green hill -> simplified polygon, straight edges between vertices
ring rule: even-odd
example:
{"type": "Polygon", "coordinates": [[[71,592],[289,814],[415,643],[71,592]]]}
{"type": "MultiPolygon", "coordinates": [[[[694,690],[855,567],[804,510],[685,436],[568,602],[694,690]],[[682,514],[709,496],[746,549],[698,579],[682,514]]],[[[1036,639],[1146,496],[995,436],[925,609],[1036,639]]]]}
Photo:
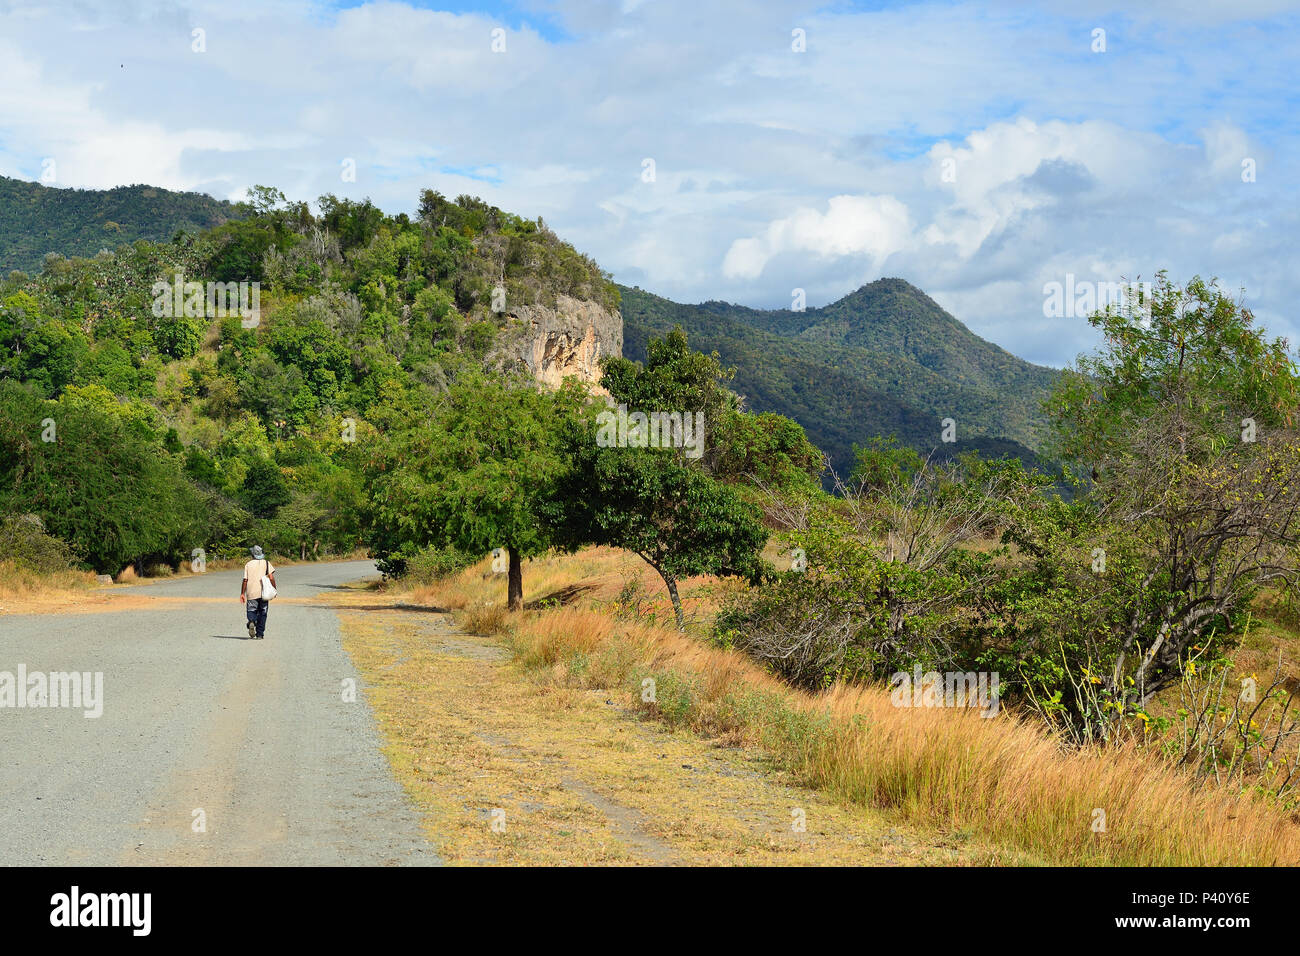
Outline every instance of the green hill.
{"type": "Polygon", "coordinates": [[[1043,423],[1039,404],[1051,386],[1056,372],[1024,361],[973,334],[924,293],[902,279],[880,279],[825,307],[804,310],[758,310],[718,301],[689,305],[676,303],[636,288],[621,287],[625,351],[630,358],[644,358],[646,340],[681,324],[694,348],[718,352],[724,364],[737,368],[733,386],[754,410],[778,412],[798,421],[841,473],[852,464],[852,445],[878,435],[892,435],[924,452],[977,449],[986,454],[1011,454],[1033,463],[1043,423]],[[944,417],[956,421],[956,445],[939,441],[944,417]]]}
{"type": "Polygon", "coordinates": [[[178,231],[195,232],[242,217],[237,205],[198,193],[173,191],[140,185],[101,190],[54,188],[0,176],[0,277],[17,270],[29,273],[39,272],[45,254],[53,252],[66,256],[92,257],[100,251],[142,239],[157,241],[170,240],[178,231]]]}
{"type": "Polygon", "coordinates": [[[105,255],[47,258],[36,273],[0,276],[0,514],[37,516],[40,527],[66,543],[88,568],[115,573],[126,565],[175,567],[199,545],[212,557],[232,556],[255,541],[277,555],[348,553],[364,541],[364,471],[384,435],[432,418],[450,387],[502,368],[518,324],[491,304],[500,285],[513,305],[552,307],[562,294],[617,310],[617,290],[598,267],[541,222],[519,218],[473,197],[422,192],[418,217],[386,215],[370,202],[321,196],[318,214],[270,189],[255,189],[249,215],[211,228],[121,246],[105,255]],[[232,303],[223,288],[248,287],[248,306],[232,303]],[[252,283],[258,283],[258,311],[250,314],[252,283]]]}
{"type": "MultiPolygon", "coordinates": [[[[0,248],[6,266],[32,270],[0,277],[0,511],[36,514],[98,568],[175,557],[180,540],[206,540],[219,555],[256,536],[282,553],[350,549],[358,540],[360,458],[355,447],[336,438],[345,422],[365,433],[423,416],[467,369],[496,366],[516,329],[489,307],[493,287],[502,283],[512,304],[553,307],[559,294],[620,308],[620,289],[593,263],[539,221],[523,220],[472,197],[422,193],[417,215],[388,216],[370,203],[321,196],[318,214],[265,188],[246,206],[140,186],[102,192],[60,190],[0,179],[0,248]],[[260,325],[243,327],[239,316],[159,310],[154,287],[179,273],[188,281],[261,284],[260,325]],[[117,510],[104,503],[116,484],[105,483],[89,509],[62,492],[125,473],[154,482],[117,510]],[[141,494],[162,503],[159,528],[134,528],[141,494]],[[57,421],[59,440],[33,444],[32,428],[48,418],[57,421]],[[106,471],[95,462],[127,455],[106,471]],[[108,529],[106,515],[127,523],[108,529]]],[[[636,289],[621,289],[626,355],[644,359],[647,338],[683,325],[692,347],[719,353],[752,410],[781,413],[799,422],[842,474],[850,467],[853,444],[890,433],[923,451],[975,449],[1033,460],[1041,423],[1038,405],[1054,374],[984,342],[906,281],[878,281],[822,309],[765,312],[717,302],[685,306],[636,289]],[[958,444],[940,444],[940,421],[956,420],[958,444]]]]}

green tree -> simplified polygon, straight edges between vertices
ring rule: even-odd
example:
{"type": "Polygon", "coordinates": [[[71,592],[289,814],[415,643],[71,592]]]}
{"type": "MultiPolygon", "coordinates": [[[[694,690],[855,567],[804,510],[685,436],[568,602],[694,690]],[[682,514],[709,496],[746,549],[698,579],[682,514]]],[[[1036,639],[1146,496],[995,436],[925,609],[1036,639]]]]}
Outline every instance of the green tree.
{"type": "Polygon", "coordinates": [[[286,197],[278,188],[262,185],[249,186],[246,203],[253,215],[265,215],[272,212],[286,202],[286,197]]]}
{"type": "Polygon", "coordinates": [[[368,521],[372,551],[381,558],[408,555],[428,546],[441,546],[481,554],[499,546],[508,550],[508,605],[512,612],[523,606],[522,560],[545,553],[557,544],[556,529],[564,516],[556,485],[569,466],[558,450],[558,429],[565,415],[575,414],[581,396],[569,388],[556,393],[541,392],[532,381],[491,380],[476,374],[452,387],[428,420],[385,437],[366,466],[366,489],[370,503],[368,521]]]}
{"type": "Polygon", "coordinates": [[[266,459],[257,459],[250,465],[242,485],[242,496],[250,511],[258,518],[273,518],[279,509],[290,502],[292,495],[281,471],[274,461],[266,459]]]}
{"type": "Polygon", "coordinates": [[[46,395],[54,397],[68,384],[75,380],[76,370],[89,350],[88,342],[80,330],[55,319],[40,326],[26,338],[25,347],[19,359],[19,376],[38,385],[46,395]]]}
{"type": "Polygon", "coordinates": [[[1047,403],[1056,454],[1075,465],[1082,476],[1133,449],[1133,436],[1154,417],[1177,416],[1181,432],[1177,442],[1178,455],[1203,462],[1221,450],[1224,432],[1235,434],[1247,416],[1259,427],[1279,428],[1293,426],[1300,403],[1300,383],[1287,341],[1269,338],[1253,324],[1253,314],[1214,283],[1195,277],[1183,287],[1171,282],[1161,271],[1150,293],[1094,314],[1088,321],[1105,335],[1102,347],[1094,354],[1082,356],[1060,381],[1047,403]]]}
{"type": "Polygon", "coordinates": [[[662,339],[650,339],[647,344],[647,359],[644,364],[620,357],[608,357],[602,363],[602,384],[616,401],[627,405],[629,410],[690,412],[701,414],[705,424],[706,458],[713,458],[718,426],[730,404],[729,394],[723,385],[734,375],[734,369],[723,369],[716,354],[706,355],[690,348],[684,331],[676,326],[662,339]]]}
{"type": "Polygon", "coordinates": [[[826,457],[808,440],[802,425],[775,413],[747,414],[730,404],[726,413],[716,427],[715,453],[711,470],[715,477],[734,483],[778,490],[812,489],[826,466],[826,457]]]}
{"type": "MultiPolygon", "coordinates": [[[[1293,426],[1300,403],[1300,378],[1285,340],[1270,340],[1254,326],[1251,312],[1213,283],[1197,278],[1180,287],[1159,273],[1150,294],[1100,312],[1089,320],[1106,335],[1102,348],[1070,369],[1048,404],[1058,453],[1086,485],[1088,500],[1101,528],[1121,532],[1128,544],[1123,553],[1099,539],[1115,601],[1085,644],[1088,666],[1100,674],[1102,704],[1114,716],[1144,706],[1153,694],[1179,679],[1192,650],[1210,651],[1227,643],[1256,593],[1266,585],[1292,586],[1297,580],[1295,550],[1300,540],[1300,446],[1293,426]]],[[[1105,725],[1107,718],[1079,703],[1075,713],[1105,725]]]]}
{"type": "Polygon", "coordinates": [[[579,468],[568,477],[562,495],[574,504],[571,519],[578,538],[622,548],[641,556],[663,579],[671,599],[678,628],[684,630],[685,620],[677,583],[683,578],[700,574],[758,576],[759,554],[768,537],[759,512],[733,488],[662,450],[596,447],[594,429],[586,428],[581,448],[573,449],[579,468]]]}
{"type": "Polygon", "coordinates": [[[662,340],[650,340],[645,365],[618,358],[605,360],[603,381],[619,411],[591,412],[575,420],[567,436],[567,453],[576,466],[566,478],[565,498],[573,502],[569,526],[574,537],[624,548],[642,557],[665,581],[679,629],[685,625],[678,584],[683,577],[704,574],[758,576],[759,554],[768,537],[759,512],[736,486],[720,479],[754,480],[758,475],[778,483],[810,479],[803,467],[816,455],[797,427],[786,429],[774,418],[758,422],[743,416],[722,383],[729,377],[715,358],[691,350],[681,329],[675,329],[662,340]],[[659,448],[649,442],[611,443],[610,416],[664,414],[684,423],[690,415],[703,434],[660,435],[659,448]]]}
{"type": "Polygon", "coordinates": [[[114,573],[130,562],[175,561],[203,537],[203,510],[199,495],[181,473],[179,463],[127,421],[86,404],[43,401],[14,382],[0,383],[0,513],[39,515],[48,531],[65,541],[95,569],[114,573]]]}
{"type": "Polygon", "coordinates": [[[133,364],[126,348],[117,339],[110,339],[99,343],[85,356],[76,375],[77,382],[100,384],[114,395],[138,395],[142,375],[133,364]]]}
{"type": "Polygon", "coordinates": [[[905,481],[910,481],[924,468],[924,461],[917,451],[901,444],[892,436],[888,438],[875,437],[864,446],[854,446],[855,466],[851,475],[851,482],[863,490],[882,491],[905,481]]]}
{"type": "Polygon", "coordinates": [[[181,359],[189,358],[197,352],[201,344],[207,327],[205,320],[182,315],[161,317],[157,320],[153,335],[156,346],[160,352],[172,358],[181,359]]]}

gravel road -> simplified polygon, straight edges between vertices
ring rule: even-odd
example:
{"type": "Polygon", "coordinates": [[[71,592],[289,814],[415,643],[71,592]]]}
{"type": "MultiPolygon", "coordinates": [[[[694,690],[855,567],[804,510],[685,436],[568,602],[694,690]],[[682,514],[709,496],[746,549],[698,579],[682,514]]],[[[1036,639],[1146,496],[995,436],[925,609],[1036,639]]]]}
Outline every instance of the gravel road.
{"type": "Polygon", "coordinates": [[[440,862],[380,750],[380,739],[357,673],[342,648],[336,614],[311,599],[350,581],[376,575],[372,562],[336,562],[290,566],[276,572],[281,597],[272,602],[265,641],[248,640],[239,592],[240,571],[220,571],[141,586],[131,593],[171,599],[149,608],[83,614],[0,616],[0,683],[4,673],[102,672],[103,715],[87,718],[83,709],[9,707],[0,692],[0,865],[426,865],[440,862]],[[355,702],[344,702],[344,685],[350,677],[357,689],[355,702]]]}

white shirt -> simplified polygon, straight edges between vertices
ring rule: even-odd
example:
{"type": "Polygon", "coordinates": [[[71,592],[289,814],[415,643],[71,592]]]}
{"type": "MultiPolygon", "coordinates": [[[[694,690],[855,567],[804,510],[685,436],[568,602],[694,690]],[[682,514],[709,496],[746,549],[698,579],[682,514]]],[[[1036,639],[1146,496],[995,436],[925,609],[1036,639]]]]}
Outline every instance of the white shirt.
{"type": "Polygon", "coordinates": [[[261,579],[263,575],[269,576],[275,570],[268,560],[262,559],[254,559],[247,562],[244,568],[244,579],[247,583],[245,595],[246,600],[261,599],[261,579]],[[266,570],[261,570],[264,564],[266,570]]]}

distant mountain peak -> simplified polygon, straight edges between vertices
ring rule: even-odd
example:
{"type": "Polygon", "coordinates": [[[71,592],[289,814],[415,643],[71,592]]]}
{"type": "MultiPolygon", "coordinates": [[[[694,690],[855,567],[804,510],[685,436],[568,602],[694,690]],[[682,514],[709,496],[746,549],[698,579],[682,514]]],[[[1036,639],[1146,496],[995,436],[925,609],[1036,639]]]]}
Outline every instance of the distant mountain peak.
{"type": "Polygon", "coordinates": [[[916,300],[931,309],[957,321],[929,295],[920,288],[905,279],[896,277],[882,277],[864,285],[822,308],[833,308],[843,303],[850,303],[856,305],[897,298],[908,298],[916,300]]]}
{"type": "Polygon", "coordinates": [[[790,309],[760,310],[713,300],[697,305],[684,305],[634,289],[623,289],[626,355],[643,359],[646,339],[681,323],[695,349],[718,352],[724,364],[738,369],[732,387],[746,395],[753,410],[778,412],[799,421],[841,472],[852,466],[852,445],[889,434],[927,453],[939,444],[940,420],[952,416],[958,423],[959,447],[977,447],[993,454],[1013,453],[1032,461],[1044,423],[1040,404],[1058,373],[1027,362],[974,334],[917,286],[903,278],[883,276],[828,304],[799,311],[790,309]]]}

